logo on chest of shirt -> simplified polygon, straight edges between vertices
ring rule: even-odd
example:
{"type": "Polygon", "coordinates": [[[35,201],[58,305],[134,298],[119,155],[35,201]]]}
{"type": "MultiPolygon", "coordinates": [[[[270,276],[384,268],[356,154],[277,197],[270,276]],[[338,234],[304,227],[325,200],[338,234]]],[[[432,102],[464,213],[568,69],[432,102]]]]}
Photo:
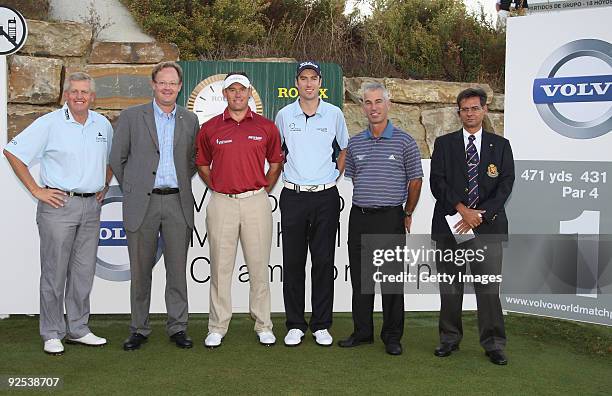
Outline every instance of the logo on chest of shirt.
{"type": "Polygon", "coordinates": [[[316,128],[316,130],[322,132],[322,133],[326,133],[328,132],[328,128],[326,127],[318,127],[320,128],[316,128]]]}
{"type": "Polygon", "coordinates": [[[101,132],[98,132],[96,138],[96,142],[102,143],[106,143],[107,141],[107,140],[106,136],[102,135],[101,132]]]}
{"type": "Polygon", "coordinates": [[[289,128],[289,132],[301,132],[301,128],[297,127],[295,123],[290,123],[288,127],[289,128]]]}
{"type": "Polygon", "coordinates": [[[396,157],[392,154],[387,158],[390,160],[396,160],[396,157]]]}
{"type": "Polygon", "coordinates": [[[256,141],[260,141],[264,138],[261,136],[257,136],[251,135],[246,139],[256,141]]]}
{"type": "Polygon", "coordinates": [[[357,160],[361,161],[362,160],[366,158],[366,155],[356,155],[357,160]]]}
{"type": "Polygon", "coordinates": [[[225,140],[221,140],[217,139],[216,140],[217,145],[220,145],[232,143],[234,141],[231,139],[225,140]]]}

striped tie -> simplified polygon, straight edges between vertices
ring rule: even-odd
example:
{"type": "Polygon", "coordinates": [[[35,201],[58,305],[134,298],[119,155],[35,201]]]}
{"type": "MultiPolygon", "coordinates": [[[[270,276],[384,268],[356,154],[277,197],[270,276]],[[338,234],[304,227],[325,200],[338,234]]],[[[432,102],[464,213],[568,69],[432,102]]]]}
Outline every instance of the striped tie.
{"type": "Polygon", "coordinates": [[[478,176],[478,172],[479,158],[477,150],[474,143],[475,136],[471,135],[467,138],[469,140],[466,151],[466,156],[468,171],[468,196],[469,208],[476,208],[479,200],[478,176]]]}

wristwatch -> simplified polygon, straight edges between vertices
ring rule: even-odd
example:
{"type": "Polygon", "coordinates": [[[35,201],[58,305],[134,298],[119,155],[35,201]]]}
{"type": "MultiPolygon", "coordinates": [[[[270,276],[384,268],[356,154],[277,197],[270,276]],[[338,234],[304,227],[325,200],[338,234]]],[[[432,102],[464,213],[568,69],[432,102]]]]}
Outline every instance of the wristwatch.
{"type": "Polygon", "coordinates": [[[412,212],[404,212],[404,217],[410,217],[412,216],[412,212]]]}

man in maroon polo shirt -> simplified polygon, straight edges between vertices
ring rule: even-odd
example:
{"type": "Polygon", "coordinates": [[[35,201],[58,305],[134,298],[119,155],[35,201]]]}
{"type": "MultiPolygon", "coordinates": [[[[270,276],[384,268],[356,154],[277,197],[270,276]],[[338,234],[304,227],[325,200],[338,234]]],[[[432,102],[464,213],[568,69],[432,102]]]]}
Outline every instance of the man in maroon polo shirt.
{"type": "Polygon", "coordinates": [[[251,316],[255,321],[254,328],[262,345],[270,346],[276,342],[270,317],[270,294],[268,271],[272,234],[271,206],[267,194],[275,184],[279,176],[283,159],[279,131],[273,122],[251,111],[248,102],[251,92],[251,84],[245,73],[229,73],[224,81],[223,94],[229,104],[224,112],[203,124],[196,140],[196,163],[200,177],[213,192],[206,211],[206,221],[210,248],[211,264],[210,307],[208,333],[204,343],[209,348],[219,347],[227,331],[232,314],[231,289],[238,239],[241,243],[249,274],[250,285],[249,306],[251,316]],[[269,170],[264,174],[265,160],[269,163],[269,170]]]}

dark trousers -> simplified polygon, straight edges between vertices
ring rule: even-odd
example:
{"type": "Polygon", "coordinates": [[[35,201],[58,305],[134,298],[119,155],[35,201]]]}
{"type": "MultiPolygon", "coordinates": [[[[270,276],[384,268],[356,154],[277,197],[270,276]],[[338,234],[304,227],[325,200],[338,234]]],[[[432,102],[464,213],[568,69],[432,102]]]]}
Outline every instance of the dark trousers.
{"type": "MultiPolygon", "coordinates": [[[[372,275],[374,271],[371,258],[368,253],[364,254],[364,251],[371,252],[373,248],[377,249],[384,246],[367,246],[361,236],[376,234],[384,234],[397,236],[388,239],[390,249],[399,243],[402,247],[405,243],[404,212],[401,205],[387,210],[369,213],[365,213],[360,209],[353,206],[350,213],[348,239],[348,245],[352,291],[352,314],[354,325],[353,336],[358,339],[368,339],[373,337],[374,330],[373,321],[374,295],[373,290],[374,281],[372,275]],[[364,284],[364,282],[371,282],[371,284],[364,284]]],[[[399,342],[403,334],[404,322],[404,305],[403,284],[389,287],[381,283],[382,291],[383,325],[381,332],[381,338],[384,343],[399,342]]]]}
{"type": "MultiPolygon", "coordinates": [[[[474,289],[477,302],[478,324],[481,345],[486,351],[503,350],[506,344],[503,314],[499,297],[499,289],[500,285],[497,281],[484,284],[474,282],[474,289]]],[[[456,280],[451,284],[444,282],[439,283],[441,303],[439,325],[440,343],[459,344],[463,336],[462,322],[461,318],[464,289],[464,283],[456,280]]],[[[501,275],[502,259],[502,245],[500,241],[490,240],[483,240],[478,237],[465,243],[458,245],[451,239],[436,242],[436,250],[442,250],[451,249],[455,251],[459,249],[483,249],[486,244],[483,262],[473,261],[469,262],[471,275],[501,275]]],[[[458,265],[451,261],[437,260],[437,272],[443,274],[465,274],[467,270],[466,265],[458,265]]]]}
{"type": "Polygon", "coordinates": [[[285,188],[281,192],[280,201],[283,256],[283,291],[287,329],[299,329],[305,332],[310,326],[311,332],[331,328],[332,320],[334,285],[334,266],[335,244],[340,212],[340,200],[337,187],[317,192],[298,192],[285,188]],[[311,272],[312,291],[311,295],[312,315],[308,326],[304,317],[305,303],[305,269],[308,249],[310,249],[312,267],[311,272]]]}

